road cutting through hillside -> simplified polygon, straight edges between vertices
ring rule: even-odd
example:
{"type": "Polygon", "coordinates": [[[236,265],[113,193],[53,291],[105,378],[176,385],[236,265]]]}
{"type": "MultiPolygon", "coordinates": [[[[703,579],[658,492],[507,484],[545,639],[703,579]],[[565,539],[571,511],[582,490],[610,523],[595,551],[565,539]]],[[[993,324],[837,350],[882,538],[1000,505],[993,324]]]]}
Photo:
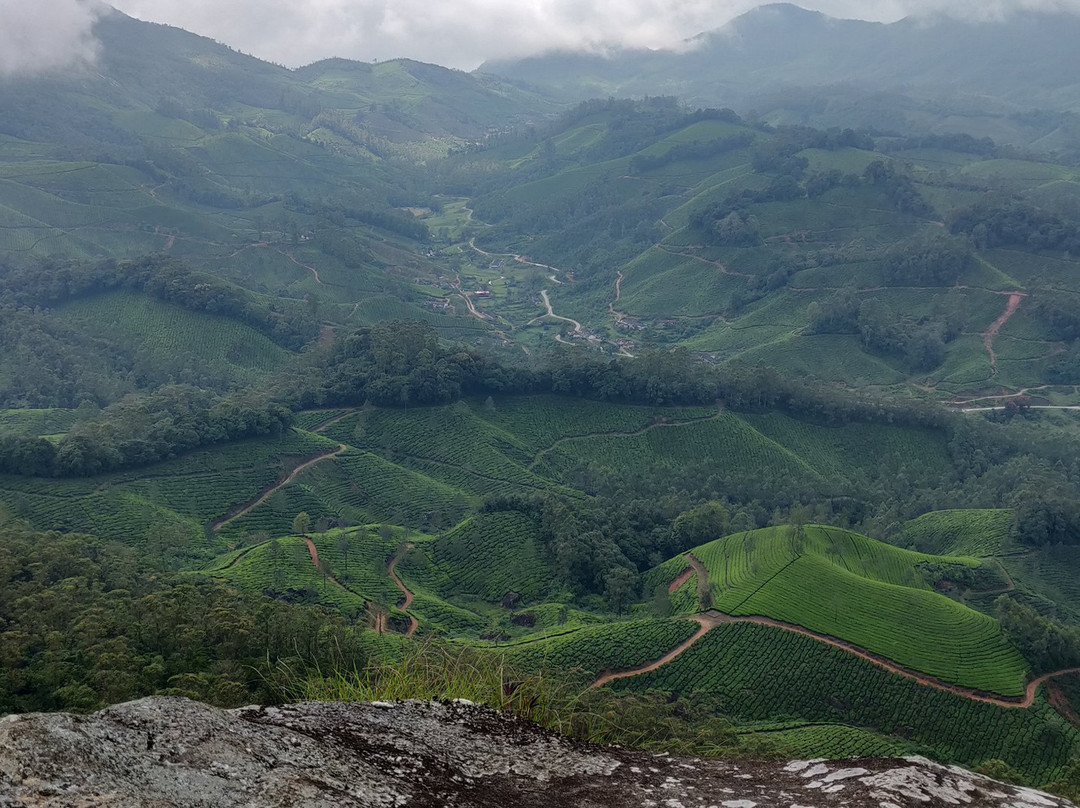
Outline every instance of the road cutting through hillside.
{"type": "Polygon", "coordinates": [[[408,612],[414,597],[412,592],[405,586],[395,572],[395,568],[402,555],[413,547],[411,543],[404,545],[401,551],[395,554],[388,565],[388,573],[394,584],[403,594],[403,598],[397,607],[408,616],[410,623],[405,636],[412,636],[418,628],[418,622],[416,618],[408,612]]]}
{"type": "Polygon", "coordinates": [[[863,659],[890,672],[934,689],[951,693],[960,697],[1005,708],[1027,708],[1032,706],[1039,686],[1059,676],[1080,672],[1080,667],[1069,668],[1044,674],[1026,684],[1023,698],[1009,698],[948,683],[934,677],[901,666],[886,658],[839,639],[812,631],[803,627],[761,616],[732,616],[713,609],[690,618],[700,625],[699,630],[691,637],[654,662],[639,667],[618,672],[605,672],[592,684],[593,689],[618,679],[633,677],[654,671],[672,661],[686,651],[712,629],[719,625],[741,623],[750,623],[767,626],[802,635],[863,659]]]}
{"type": "Polygon", "coordinates": [[[996,355],[993,349],[993,342],[1000,330],[1015,313],[1026,293],[1020,292],[1011,292],[1005,310],[990,326],[982,335],[983,344],[990,358],[992,376],[997,374],[996,355]]]}
{"type": "Polygon", "coordinates": [[[235,513],[215,520],[210,525],[211,531],[216,532],[225,525],[245,515],[264,502],[277,491],[294,481],[299,474],[317,464],[337,456],[346,451],[348,447],[344,444],[339,444],[337,448],[326,452],[303,462],[297,466],[281,481],[267,488],[255,499],[245,505],[235,513]]]}
{"type": "Polygon", "coordinates": [[[560,320],[569,323],[574,326],[573,333],[581,333],[583,329],[580,323],[575,320],[555,314],[550,301],[547,290],[542,290],[540,293],[543,303],[546,309],[546,314],[535,318],[527,324],[530,325],[537,323],[545,317],[549,317],[556,320],[560,320]]]}
{"type": "Polygon", "coordinates": [[[662,245],[658,245],[663,252],[714,266],[723,274],[738,277],[751,277],[745,273],[736,272],[727,268],[723,263],[705,258],[689,253],[680,252],[662,245]]]}
{"type": "Polygon", "coordinates": [[[318,572],[323,574],[328,581],[339,588],[351,594],[357,594],[341,583],[330,573],[328,568],[324,569],[320,562],[317,548],[312,540],[305,535],[303,538],[306,544],[313,564],[318,572]]]}
{"type": "Polygon", "coordinates": [[[614,680],[636,676],[658,669],[683,653],[709,632],[717,624],[705,615],[697,615],[690,619],[699,623],[699,629],[688,639],[657,660],[644,666],[621,672],[607,672],[603,674],[593,683],[592,688],[598,688],[614,680]]]}
{"type": "Polygon", "coordinates": [[[670,583],[667,590],[669,594],[673,594],[695,574],[695,570],[692,566],[688,566],[679,576],[670,583]]]}
{"type": "Polygon", "coordinates": [[[626,317],[626,313],[615,310],[615,304],[619,302],[621,298],[621,284],[624,277],[621,271],[616,272],[615,291],[615,298],[613,302],[608,304],[608,309],[609,313],[614,319],[616,324],[621,323],[626,317]]]}

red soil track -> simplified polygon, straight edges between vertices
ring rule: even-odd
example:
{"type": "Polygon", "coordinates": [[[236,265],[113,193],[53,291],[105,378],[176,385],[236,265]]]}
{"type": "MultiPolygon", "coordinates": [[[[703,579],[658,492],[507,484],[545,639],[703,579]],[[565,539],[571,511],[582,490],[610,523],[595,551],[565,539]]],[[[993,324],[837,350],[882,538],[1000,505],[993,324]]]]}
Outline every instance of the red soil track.
{"type": "Polygon", "coordinates": [[[695,573],[693,566],[689,566],[675,579],[668,585],[668,593],[672,594],[690,579],[695,573]]]}
{"type": "MultiPolygon", "coordinates": [[[[403,598],[398,607],[402,612],[407,612],[413,600],[413,593],[408,589],[404,585],[395,572],[396,565],[400,559],[401,553],[395,555],[388,565],[388,573],[395,585],[403,594],[403,598]]],[[[409,618],[410,624],[406,632],[406,636],[412,636],[418,628],[418,622],[416,618],[410,614],[406,614],[409,618]]],[[[411,549],[411,545],[406,545],[404,550],[411,549]]]]}
{"type": "Polygon", "coordinates": [[[1051,681],[1047,683],[1047,698],[1052,707],[1064,718],[1074,726],[1080,727],[1080,717],[1074,709],[1068,699],[1055,682],[1051,681]]]}
{"type": "Polygon", "coordinates": [[[304,540],[307,546],[312,561],[317,570],[323,573],[332,584],[345,591],[351,591],[332,576],[320,564],[317,548],[312,540],[304,535],[304,540]]]}
{"type": "Polygon", "coordinates": [[[631,677],[655,670],[671,661],[680,655],[709,632],[716,624],[712,619],[705,615],[698,615],[692,618],[701,626],[695,634],[659,659],[647,665],[621,672],[607,672],[603,674],[593,683],[592,688],[600,687],[614,680],[631,677]]]}
{"type": "Polygon", "coordinates": [[[936,678],[901,666],[881,656],[839,639],[814,632],[803,627],[760,616],[732,616],[713,610],[692,617],[701,627],[691,638],[677,646],[658,660],[640,667],[619,672],[606,672],[598,678],[591,687],[599,687],[617,679],[628,678],[653,671],[678,657],[717,625],[745,622],[768,626],[803,635],[856,656],[898,675],[935,689],[948,692],[961,697],[1006,708],[1027,708],[1032,706],[1039,686],[1058,676],[1073,673],[1080,673],[1080,668],[1071,668],[1048,673],[1028,682],[1023,698],[1009,698],[948,683],[936,678]]]}
{"type": "Polygon", "coordinates": [[[319,423],[311,428],[309,431],[317,433],[320,433],[327,428],[354,414],[358,410],[354,409],[349,409],[344,412],[319,423]]]}
{"type": "Polygon", "coordinates": [[[992,374],[996,374],[996,355],[993,349],[993,342],[1000,330],[1016,311],[1026,294],[1021,292],[1014,292],[1009,294],[1008,302],[1005,311],[990,326],[982,335],[983,344],[989,355],[992,370],[992,374]]]}
{"type": "Polygon", "coordinates": [[[243,506],[237,511],[213,521],[210,526],[211,530],[215,532],[226,524],[245,515],[264,502],[277,491],[294,481],[298,475],[307,469],[323,461],[336,456],[346,451],[348,447],[340,443],[336,449],[329,450],[296,466],[283,480],[267,488],[255,499],[243,506]]]}

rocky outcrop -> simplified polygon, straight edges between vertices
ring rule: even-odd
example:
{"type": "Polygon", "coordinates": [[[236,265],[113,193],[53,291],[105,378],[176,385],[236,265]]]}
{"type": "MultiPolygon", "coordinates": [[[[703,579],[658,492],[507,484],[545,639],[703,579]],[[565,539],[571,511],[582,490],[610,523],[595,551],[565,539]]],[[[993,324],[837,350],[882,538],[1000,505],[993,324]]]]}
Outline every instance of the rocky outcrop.
{"type": "Polygon", "coordinates": [[[0,719],[0,807],[131,808],[293,806],[308,808],[371,806],[559,808],[563,807],[748,808],[945,806],[1051,808],[1069,804],[1039,792],[1005,785],[968,772],[921,759],[870,759],[843,761],[743,762],[683,758],[576,743],[506,715],[466,703],[314,703],[224,711],[184,699],[154,697],[109,708],[93,715],[37,714],[0,719]]]}

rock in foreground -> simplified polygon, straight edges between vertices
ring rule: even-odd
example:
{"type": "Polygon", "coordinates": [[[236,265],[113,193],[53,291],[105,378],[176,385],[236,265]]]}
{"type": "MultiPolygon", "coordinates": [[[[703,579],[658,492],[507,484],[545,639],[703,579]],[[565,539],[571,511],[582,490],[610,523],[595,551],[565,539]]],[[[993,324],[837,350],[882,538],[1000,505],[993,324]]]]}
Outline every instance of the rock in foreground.
{"type": "Polygon", "coordinates": [[[837,762],[734,762],[671,757],[579,744],[488,709],[462,703],[345,704],[317,703],[224,711],[184,699],[154,697],[109,708],[93,715],[43,714],[9,717],[0,721],[0,807],[77,808],[112,806],[130,808],[290,806],[347,808],[353,806],[561,807],[752,808],[835,806],[886,808],[951,805],[1052,808],[1069,804],[1032,790],[1005,785],[957,768],[943,767],[925,760],[868,759],[837,762]]]}

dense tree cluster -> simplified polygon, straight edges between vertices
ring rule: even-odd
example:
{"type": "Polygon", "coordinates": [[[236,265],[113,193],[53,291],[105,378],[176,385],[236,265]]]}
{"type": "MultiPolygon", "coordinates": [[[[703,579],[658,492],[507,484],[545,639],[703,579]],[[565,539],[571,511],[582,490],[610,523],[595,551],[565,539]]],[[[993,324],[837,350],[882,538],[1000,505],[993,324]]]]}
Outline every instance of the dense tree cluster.
{"type": "Polygon", "coordinates": [[[995,194],[988,194],[973,205],[958,208],[950,212],[946,223],[951,233],[968,235],[978,248],[1014,247],[1036,251],[1080,251],[1080,228],[1055,214],[1016,198],[1004,198],[995,194]]]}
{"type": "Polygon", "coordinates": [[[150,395],[126,398],[81,421],[57,443],[37,437],[0,436],[0,473],[40,476],[90,476],[123,468],[141,466],[167,459],[195,448],[253,437],[279,434],[290,424],[292,415],[288,408],[265,397],[238,393],[222,396],[187,386],[175,385],[162,388],[150,395]]]}
{"type": "Polygon", "coordinates": [[[883,139],[878,147],[880,151],[887,153],[896,153],[910,150],[933,149],[976,155],[987,158],[999,157],[999,149],[996,143],[989,137],[976,138],[966,133],[956,133],[954,134],[931,134],[883,139]]]}
{"type": "Polygon", "coordinates": [[[128,547],[103,543],[91,537],[34,532],[9,524],[0,530],[0,714],[59,709],[87,710],[156,693],[184,695],[224,706],[282,699],[274,680],[276,663],[286,661],[299,675],[310,667],[363,666],[365,653],[360,631],[323,612],[235,592],[220,583],[196,577],[164,574],[128,547]]]}
{"type": "Polygon", "coordinates": [[[896,286],[953,286],[974,260],[970,248],[961,240],[940,234],[936,234],[929,237],[918,236],[895,243],[885,252],[881,265],[887,283],[896,286]]]}
{"type": "Polygon", "coordinates": [[[995,611],[1004,632],[1017,647],[1028,661],[1036,674],[1073,667],[1080,665],[1080,628],[1065,626],[1055,620],[1042,615],[1033,607],[1004,594],[995,601],[995,611]]]}
{"type": "Polygon", "coordinates": [[[630,169],[632,173],[640,173],[661,168],[674,162],[684,160],[701,160],[750,146],[754,139],[754,134],[748,132],[708,141],[695,141],[677,144],[661,154],[653,155],[637,155],[630,160],[630,169]]]}
{"type": "Polygon", "coordinates": [[[47,261],[23,268],[0,269],[0,305],[15,310],[55,307],[71,300],[111,290],[124,289],[146,293],[159,300],[177,305],[190,310],[233,317],[259,330],[285,347],[298,350],[318,334],[318,325],[302,306],[290,306],[286,303],[271,304],[222,279],[196,272],[179,260],[157,255],[130,261],[109,260],[96,263],[56,263],[47,261]]]}
{"type": "Polygon", "coordinates": [[[835,333],[858,334],[863,347],[867,350],[902,359],[911,370],[917,372],[930,370],[940,365],[945,356],[945,344],[959,334],[959,318],[946,316],[926,318],[916,318],[899,314],[884,301],[873,297],[862,299],[850,290],[843,290],[824,302],[812,302],[807,309],[810,333],[835,333]]]}
{"type": "Polygon", "coordinates": [[[900,212],[919,217],[928,217],[936,215],[934,209],[921,195],[911,177],[892,161],[874,161],[867,166],[863,174],[864,180],[874,186],[882,188],[890,201],[900,212]]]}

